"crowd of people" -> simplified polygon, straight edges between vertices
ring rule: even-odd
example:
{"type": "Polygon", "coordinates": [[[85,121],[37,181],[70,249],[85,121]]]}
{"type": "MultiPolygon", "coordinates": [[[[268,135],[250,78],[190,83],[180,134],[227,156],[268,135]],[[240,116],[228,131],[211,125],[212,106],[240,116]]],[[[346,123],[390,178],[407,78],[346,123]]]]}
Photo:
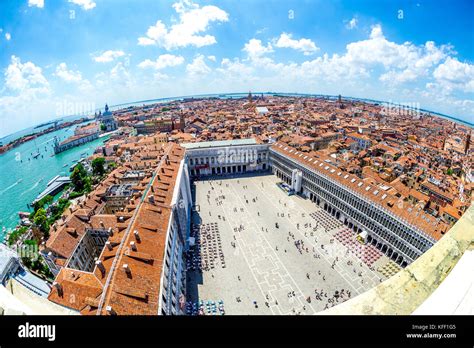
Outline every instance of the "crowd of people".
{"type": "Polygon", "coordinates": [[[222,248],[222,244],[218,224],[214,222],[200,225],[193,225],[191,229],[191,237],[193,237],[195,241],[195,245],[186,253],[186,264],[187,270],[210,271],[220,264],[222,268],[226,268],[225,257],[222,248]]]}
{"type": "MultiPolygon", "coordinates": [[[[300,255],[309,254],[315,259],[323,258],[329,260],[332,270],[341,262],[346,270],[350,265],[363,284],[362,262],[359,264],[360,270],[355,269],[354,261],[346,260],[350,250],[345,250],[345,254],[334,256],[334,252],[331,248],[337,241],[328,234],[331,229],[342,226],[342,223],[332,221],[333,217],[322,210],[308,215],[314,220],[309,222],[295,223],[296,232],[288,231],[286,237],[289,247],[280,244],[275,246],[275,252],[281,252],[288,253],[293,246],[300,255]],[[318,234],[322,230],[324,235],[318,234]]],[[[305,295],[299,291],[291,291],[287,293],[290,303],[300,304],[290,310],[293,314],[303,314],[310,307],[312,312],[315,308],[326,309],[350,299],[352,294],[350,290],[342,288],[333,291],[330,280],[332,277],[321,268],[312,274],[305,272],[306,280],[314,284],[319,284],[321,288],[314,288],[314,294],[305,295]],[[296,297],[301,301],[294,301],[296,297]],[[315,307],[314,303],[321,303],[315,307]]],[[[226,196],[223,191],[222,186],[229,188],[229,184],[222,181],[208,181],[210,188],[207,192],[207,202],[210,208],[209,215],[214,216],[219,220],[226,221],[220,210],[212,208],[222,206],[226,201],[226,196]]],[[[268,207],[261,206],[258,195],[247,185],[243,185],[237,180],[242,189],[241,194],[243,206],[236,205],[230,207],[234,214],[247,213],[250,207],[260,217],[260,209],[264,209],[263,213],[268,216],[268,207]]],[[[201,234],[205,232],[200,242],[214,240],[218,243],[199,250],[202,254],[202,265],[207,265],[207,271],[213,268],[212,260],[206,264],[204,255],[223,256],[220,235],[213,235],[214,228],[212,224],[210,226],[200,230],[201,234]]],[[[278,201],[282,208],[275,212],[275,230],[260,226],[262,232],[268,233],[273,232],[280,233],[282,218],[291,220],[295,217],[288,211],[286,202],[280,200],[278,201]]],[[[234,249],[238,249],[238,235],[246,230],[249,225],[244,222],[232,227],[234,233],[229,245],[234,249]]],[[[281,306],[276,299],[271,297],[267,294],[264,303],[265,307],[281,306]]],[[[251,304],[256,308],[260,308],[257,300],[251,300],[251,304]]],[[[242,296],[235,296],[236,303],[242,303],[242,296]]],[[[305,213],[298,213],[302,218],[306,217],[305,213]]],[[[241,276],[237,275],[237,281],[242,281],[241,276]]],[[[197,256],[196,261],[201,260],[197,256]]]]}
{"type": "Polygon", "coordinates": [[[209,300],[205,301],[200,299],[198,302],[186,301],[186,314],[195,316],[200,315],[225,315],[224,300],[215,301],[209,300]]]}

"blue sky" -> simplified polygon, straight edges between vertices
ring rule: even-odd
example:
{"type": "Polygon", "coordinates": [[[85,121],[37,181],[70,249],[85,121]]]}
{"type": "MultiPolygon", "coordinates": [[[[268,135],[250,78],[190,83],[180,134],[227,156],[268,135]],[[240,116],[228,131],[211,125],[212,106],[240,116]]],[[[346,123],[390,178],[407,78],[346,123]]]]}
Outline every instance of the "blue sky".
{"type": "Polygon", "coordinates": [[[400,103],[418,103],[422,107],[464,119],[472,122],[474,113],[474,1],[398,1],[238,0],[211,1],[105,0],[2,0],[0,4],[0,137],[43,121],[76,113],[85,113],[106,103],[114,104],[146,99],[193,94],[256,91],[269,91],[335,94],[378,99],[400,103]]]}

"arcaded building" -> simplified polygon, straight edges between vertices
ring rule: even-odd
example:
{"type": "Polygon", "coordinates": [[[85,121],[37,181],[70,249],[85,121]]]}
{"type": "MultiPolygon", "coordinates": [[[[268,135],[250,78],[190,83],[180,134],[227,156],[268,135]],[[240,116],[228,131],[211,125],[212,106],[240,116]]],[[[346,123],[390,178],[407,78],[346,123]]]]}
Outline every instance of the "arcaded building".
{"type": "Polygon", "coordinates": [[[356,176],[338,169],[330,159],[315,158],[299,151],[283,143],[276,143],[270,149],[270,163],[273,173],[290,185],[296,174],[300,179],[301,184],[296,190],[329,212],[334,216],[359,233],[367,232],[367,241],[379,248],[400,265],[405,266],[413,261],[431,247],[442,235],[449,228],[445,223],[424,212],[420,208],[406,202],[400,202],[398,198],[384,191],[384,187],[365,182],[356,176]]]}
{"type": "Polygon", "coordinates": [[[251,172],[268,170],[269,166],[268,155],[268,144],[259,144],[253,139],[240,139],[236,140],[203,142],[183,144],[182,145],[186,150],[186,158],[189,168],[191,176],[195,177],[211,175],[239,174],[251,172]]]}

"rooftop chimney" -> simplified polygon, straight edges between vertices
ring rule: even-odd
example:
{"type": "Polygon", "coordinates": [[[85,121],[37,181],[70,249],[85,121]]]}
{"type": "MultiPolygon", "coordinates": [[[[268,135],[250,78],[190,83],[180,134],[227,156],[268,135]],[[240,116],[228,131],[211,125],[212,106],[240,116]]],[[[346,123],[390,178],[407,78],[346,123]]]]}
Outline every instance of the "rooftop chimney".
{"type": "Polygon", "coordinates": [[[104,224],[103,221],[100,221],[100,225],[103,229],[104,228],[104,224]]]}
{"type": "Polygon", "coordinates": [[[101,260],[97,260],[96,262],[95,260],[95,264],[102,274],[103,275],[104,275],[106,271],[104,266],[101,260]]]}
{"type": "Polygon", "coordinates": [[[123,268],[127,275],[130,275],[131,273],[130,266],[129,268],[128,264],[123,264],[123,268]]]}
{"type": "Polygon", "coordinates": [[[112,308],[111,306],[106,306],[106,310],[107,314],[112,315],[116,315],[116,313],[112,308]]]}
{"type": "Polygon", "coordinates": [[[133,251],[137,251],[137,249],[136,245],[134,241],[132,241],[131,240],[130,245],[133,251]]]}
{"type": "Polygon", "coordinates": [[[112,246],[110,242],[111,241],[107,241],[105,244],[108,250],[111,251],[112,250],[112,246]]]}
{"type": "Polygon", "coordinates": [[[149,199],[149,203],[154,204],[155,204],[154,196],[152,195],[151,195],[147,198],[149,199]]]}
{"type": "Polygon", "coordinates": [[[112,227],[109,227],[108,231],[108,235],[111,236],[113,236],[113,232],[112,227]]]}
{"type": "Polygon", "coordinates": [[[138,230],[134,230],[134,234],[137,241],[140,241],[140,236],[138,230]]]}
{"type": "Polygon", "coordinates": [[[57,292],[58,290],[58,295],[61,296],[62,296],[62,288],[61,284],[60,284],[56,281],[53,282],[53,287],[56,288],[57,292]]]}

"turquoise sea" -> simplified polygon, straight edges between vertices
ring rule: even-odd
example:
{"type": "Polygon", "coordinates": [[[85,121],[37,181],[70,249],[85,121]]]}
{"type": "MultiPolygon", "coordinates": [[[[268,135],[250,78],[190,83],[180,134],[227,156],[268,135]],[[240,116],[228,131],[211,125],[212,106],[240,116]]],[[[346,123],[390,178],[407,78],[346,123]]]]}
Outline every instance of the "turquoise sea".
{"type": "Polygon", "coordinates": [[[61,141],[73,134],[75,126],[65,129],[59,130],[39,137],[33,141],[27,142],[5,153],[0,155],[0,241],[4,240],[3,226],[7,229],[13,229],[19,222],[18,211],[29,211],[27,205],[32,202],[45,188],[47,183],[57,175],[70,175],[69,169],[76,161],[81,159],[81,155],[90,156],[97,147],[103,144],[107,137],[98,139],[54,156],[53,146],[54,136],[59,137],[61,141]],[[35,153],[39,151],[40,155],[36,160],[31,156],[35,153]]]}

